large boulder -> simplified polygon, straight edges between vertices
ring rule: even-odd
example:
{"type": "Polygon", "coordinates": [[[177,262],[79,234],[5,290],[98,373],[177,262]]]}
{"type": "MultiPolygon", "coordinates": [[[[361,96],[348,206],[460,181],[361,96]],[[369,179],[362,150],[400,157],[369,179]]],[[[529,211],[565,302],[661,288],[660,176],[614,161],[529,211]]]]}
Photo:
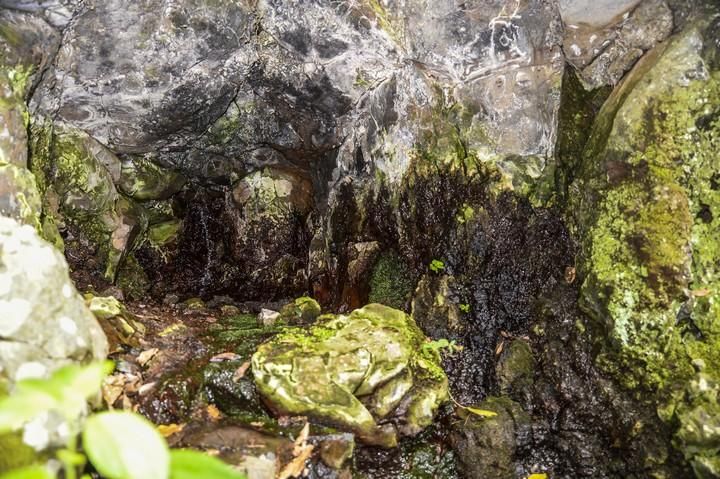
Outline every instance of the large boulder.
{"type": "MultiPolygon", "coordinates": [[[[33,227],[21,224],[10,218],[0,217],[0,398],[12,389],[15,382],[23,379],[48,377],[55,369],[71,363],[82,363],[106,358],[108,351],[107,340],[100,326],[79,295],[69,277],[67,264],[61,253],[52,245],[41,239],[33,227]]],[[[0,434],[0,472],[38,461],[37,451],[64,445],[67,438],[67,425],[59,414],[43,414],[26,425],[22,434],[0,434]]]]}
{"type": "Polygon", "coordinates": [[[720,286],[718,239],[720,232],[720,198],[718,192],[720,137],[720,75],[717,39],[718,23],[716,10],[700,21],[691,22],[683,31],[642,59],[613,93],[597,116],[577,180],[571,187],[572,214],[581,246],[579,269],[583,279],[580,304],[606,331],[607,342],[598,361],[627,387],[657,393],[660,417],[678,426],[676,442],[700,477],[717,477],[720,431],[711,421],[699,429],[700,418],[718,417],[718,352],[720,348],[720,310],[716,296],[720,286]]]}
{"type": "Polygon", "coordinates": [[[448,381],[440,365],[438,352],[425,346],[425,337],[411,317],[400,311],[377,304],[371,304],[348,315],[322,316],[317,324],[308,329],[291,330],[260,346],[252,359],[252,369],[258,390],[268,405],[278,413],[310,416],[318,421],[354,432],[366,443],[389,447],[396,446],[399,435],[415,435],[430,424],[440,405],[448,399],[448,381]]]}
{"type": "Polygon", "coordinates": [[[365,1],[346,6],[327,1],[298,6],[290,2],[239,2],[198,0],[189,5],[168,0],[154,0],[129,6],[114,0],[78,10],[64,32],[64,42],[53,67],[33,98],[33,109],[88,132],[117,153],[148,153],[199,177],[214,178],[241,175],[263,166],[292,165],[306,169],[324,169],[323,162],[337,155],[342,170],[365,169],[368,160],[398,180],[408,165],[412,146],[432,130],[434,117],[447,115],[469,147],[483,149],[489,162],[499,161],[509,176],[518,171],[534,180],[541,176],[552,152],[562,70],[561,25],[557,7],[536,0],[510,8],[489,0],[477,0],[468,5],[431,6],[420,0],[404,5],[365,1]],[[528,163],[512,155],[538,157],[528,163]]]}
{"type": "Polygon", "coordinates": [[[105,336],[94,316],[86,307],[69,278],[67,264],[61,253],[40,238],[32,227],[20,224],[14,220],[0,217],[0,308],[2,312],[0,324],[0,376],[12,382],[26,377],[44,377],[57,367],[73,362],[79,362],[106,358],[108,348],[105,336]]]}

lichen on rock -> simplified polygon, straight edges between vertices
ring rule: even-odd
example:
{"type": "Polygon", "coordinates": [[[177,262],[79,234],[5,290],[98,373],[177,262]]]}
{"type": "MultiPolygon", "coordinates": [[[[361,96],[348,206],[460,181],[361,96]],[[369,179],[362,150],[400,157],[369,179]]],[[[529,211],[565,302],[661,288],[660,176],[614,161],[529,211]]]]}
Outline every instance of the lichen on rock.
{"type": "Polygon", "coordinates": [[[388,447],[395,446],[400,435],[414,435],[430,424],[440,405],[448,399],[447,377],[440,366],[438,352],[422,347],[426,339],[411,317],[400,311],[377,304],[371,304],[348,315],[325,315],[320,317],[317,324],[307,329],[291,329],[259,347],[252,359],[253,372],[258,390],[271,409],[282,414],[308,415],[318,421],[354,432],[363,442],[388,447]]]}
{"type": "Polygon", "coordinates": [[[597,118],[576,183],[571,188],[574,219],[583,245],[580,269],[584,277],[581,303],[589,314],[605,325],[609,340],[598,361],[627,387],[660,393],[661,417],[678,425],[677,444],[702,478],[701,469],[717,471],[718,433],[708,429],[702,438],[691,432],[697,416],[718,414],[717,404],[700,399],[718,393],[717,349],[720,343],[716,294],[720,285],[717,240],[720,230],[717,178],[720,174],[717,153],[720,149],[720,122],[717,108],[720,103],[720,75],[706,59],[710,31],[706,22],[696,22],[642,60],[610,97],[597,118]]]}

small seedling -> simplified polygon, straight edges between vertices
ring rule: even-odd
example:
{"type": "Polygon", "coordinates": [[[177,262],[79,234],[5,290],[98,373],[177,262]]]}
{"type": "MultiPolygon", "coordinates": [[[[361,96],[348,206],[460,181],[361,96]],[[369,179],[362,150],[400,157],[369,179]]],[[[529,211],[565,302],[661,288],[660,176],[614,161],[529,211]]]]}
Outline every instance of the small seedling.
{"type": "Polygon", "coordinates": [[[445,269],[445,265],[442,261],[435,259],[433,259],[429,265],[429,269],[435,273],[437,273],[445,269]]]}

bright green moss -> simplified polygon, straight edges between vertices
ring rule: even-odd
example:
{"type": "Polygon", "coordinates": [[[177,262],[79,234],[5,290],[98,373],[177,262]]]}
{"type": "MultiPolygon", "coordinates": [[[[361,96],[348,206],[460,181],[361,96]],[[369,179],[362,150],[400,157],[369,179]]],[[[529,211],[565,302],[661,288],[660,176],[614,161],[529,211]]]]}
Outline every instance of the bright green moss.
{"type": "Polygon", "coordinates": [[[572,209],[584,248],[579,267],[586,279],[582,287],[582,304],[586,311],[606,326],[609,335],[597,362],[628,388],[653,392],[643,398],[656,397],[659,417],[677,426],[675,442],[700,477],[715,477],[720,459],[720,424],[716,419],[720,413],[717,400],[720,389],[720,170],[720,72],[707,72],[700,56],[702,41],[699,31],[691,28],[645,58],[614,93],[599,115],[575,186],[572,209]],[[687,71],[695,71],[693,80],[688,81],[687,71]]]}
{"type": "Polygon", "coordinates": [[[34,66],[15,65],[17,66],[7,70],[7,75],[10,81],[11,86],[17,98],[22,100],[30,87],[30,78],[35,70],[34,66]]]}

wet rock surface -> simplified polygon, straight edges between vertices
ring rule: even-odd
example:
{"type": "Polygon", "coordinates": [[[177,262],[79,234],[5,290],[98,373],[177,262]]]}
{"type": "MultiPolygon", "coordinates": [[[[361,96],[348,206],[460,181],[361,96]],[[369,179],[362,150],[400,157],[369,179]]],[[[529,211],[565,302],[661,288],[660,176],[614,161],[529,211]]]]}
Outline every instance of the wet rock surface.
{"type": "Polygon", "coordinates": [[[423,346],[426,338],[406,313],[376,304],[370,304],[347,315],[322,317],[307,331],[289,331],[259,347],[252,360],[254,377],[259,390],[267,404],[280,414],[305,415],[330,425],[351,430],[364,442],[385,447],[396,447],[399,435],[415,435],[432,422],[439,406],[447,400],[447,378],[439,365],[439,356],[423,346]]]}
{"type": "Polygon", "coordinates": [[[118,367],[104,394],[109,405],[136,409],[164,427],[174,445],[208,450],[260,477],[273,477],[294,458],[294,449],[313,447],[306,464],[309,477],[425,478],[490,477],[716,477],[718,472],[717,210],[719,26],[717,6],[710,1],[662,0],[407,2],[165,0],[85,2],[70,0],[0,0],[0,213],[28,224],[66,254],[73,278],[107,332],[118,367]],[[393,326],[371,361],[360,364],[377,323],[349,341],[344,332],[361,307],[375,301],[412,314],[419,329],[404,343],[393,326]],[[454,403],[440,407],[422,387],[416,353],[431,350],[434,368],[441,361],[454,403]],[[334,404],[333,386],[361,415],[337,422],[318,404],[334,404]],[[282,407],[266,379],[283,382],[305,409],[282,407]],[[349,361],[322,360],[338,351],[322,349],[341,338],[349,361]],[[402,361],[389,360],[387,346],[411,344],[402,361]],[[383,378],[370,388],[362,372],[383,378]],[[263,364],[278,367],[259,376],[263,364]]]}

